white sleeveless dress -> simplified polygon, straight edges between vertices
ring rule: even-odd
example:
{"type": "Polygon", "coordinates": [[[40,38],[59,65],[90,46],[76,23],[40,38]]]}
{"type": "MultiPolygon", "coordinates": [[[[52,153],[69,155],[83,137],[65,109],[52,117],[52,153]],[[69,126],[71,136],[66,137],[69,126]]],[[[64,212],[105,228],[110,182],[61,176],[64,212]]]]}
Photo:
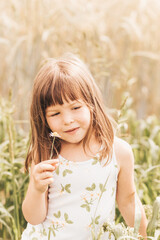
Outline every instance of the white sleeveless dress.
{"type": "MultiPolygon", "coordinates": [[[[118,169],[114,150],[113,153],[112,158],[108,164],[104,166],[105,160],[99,162],[97,154],[95,158],[81,162],[74,162],[66,160],[59,154],[59,166],[53,174],[54,182],[50,185],[49,192],[49,196],[48,213],[44,222],[40,224],[36,225],[27,224],[27,228],[23,232],[21,240],[62,240],[92,240],[92,233],[94,233],[96,237],[101,227],[106,220],[112,222],[114,221],[115,215],[115,201],[117,182],[118,169]]],[[[103,239],[108,239],[108,235],[106,232],[102,238],[103,239]]]]}

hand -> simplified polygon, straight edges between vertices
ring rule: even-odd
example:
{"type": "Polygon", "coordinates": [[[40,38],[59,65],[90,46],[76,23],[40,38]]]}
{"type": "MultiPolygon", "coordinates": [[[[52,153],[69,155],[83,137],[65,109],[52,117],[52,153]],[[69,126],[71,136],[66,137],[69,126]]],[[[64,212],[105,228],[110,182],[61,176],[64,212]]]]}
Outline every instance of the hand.
{"type": "Polygon", "coordinates": [[[48,189],[48,185],[52,183],[53,181],[53,176],[52,172],[55,171],[58,166],[59,160],[57,159],[54,159],[50,160],[46,160],[35,165],[33,167],[31,174],[33,180],[33,184],[36,190],[41,193],[45,193],[48,189]]]}

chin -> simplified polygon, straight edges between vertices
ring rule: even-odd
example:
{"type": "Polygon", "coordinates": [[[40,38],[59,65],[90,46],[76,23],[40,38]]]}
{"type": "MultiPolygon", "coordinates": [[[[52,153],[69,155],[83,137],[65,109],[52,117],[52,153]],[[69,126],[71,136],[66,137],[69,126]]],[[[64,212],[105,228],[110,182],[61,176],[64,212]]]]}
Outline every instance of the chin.
{"type": "Polygon", "coordinates": [[[71,140],[64,140],[64,142],[72,144],[79,144],[84,140],[82,139],[74,139],[76,140],[73,139],[71,140]]]}
{"type": "Polygon", "coordinates": [[[77,139],[73,140],[75,139],[70,140],[66,139],[61,139],[63,142],[72,144],[76,144],[77,142],[77,144],[83,141],[83,139],[77,139]]]}

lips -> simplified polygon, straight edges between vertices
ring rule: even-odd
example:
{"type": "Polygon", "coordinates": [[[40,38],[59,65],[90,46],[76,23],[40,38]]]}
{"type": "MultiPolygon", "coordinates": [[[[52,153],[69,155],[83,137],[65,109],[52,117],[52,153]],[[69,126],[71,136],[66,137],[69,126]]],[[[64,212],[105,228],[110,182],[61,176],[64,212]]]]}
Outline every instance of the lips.
{"type": "Polygon", "coordinates": [[[64,132],[68,133],[71,133],[79,129],[79,127],[75,128],[73,128],[66,131],[64,132]]]}

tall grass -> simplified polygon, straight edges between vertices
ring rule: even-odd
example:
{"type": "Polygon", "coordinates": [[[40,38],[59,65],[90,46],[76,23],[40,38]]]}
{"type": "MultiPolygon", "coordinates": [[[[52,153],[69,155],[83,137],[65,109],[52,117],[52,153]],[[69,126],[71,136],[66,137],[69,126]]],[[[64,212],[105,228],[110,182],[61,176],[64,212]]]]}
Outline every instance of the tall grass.
{"type": "MultiPolygon", "coordinates": [[[[34,77],[39,67],[41,60],[48,57],[57,57],[65,52],[70,51],[80,56],[88,65],[103,93],[107,105],[121,110],[116,112],[119,129],[119,135],[131,144],[135,157],[135,179],[138,193],[146,209],[151,209],[154,200],[160,193],[160,178],[159,174],[160,166],[160,122],[159,118],[160,112],[160,96],[159,92],[160,86],[160,46],[159,42],[160,36],[159,26],[160,12],[160,0],[114,0],[110,1],[98,0],[85,1],[61,0],[8,0],[0,2],[0,88],[0,206],[0,239],[19,239],[21,233],[26,224],[21,211],[21,204],[27,187],[28,177],[23,170],[24,162],[27,146],[29,125],[23,119],[28,119],[28,109],[29,99],[34,77]],[[128,97],[124,105],[120,105],[124,96],[124,92],[128,92],[128,97]],[[12,89],[13,94],[12,99],[4,100],[8,98],[8,89],[12,89]]],[[[117,210],[117,222],[123,220],[117,210]]]]}
{"type": "Polygon", "coordinates": [[[3,96],[8,96],[8,86],[12,87],[14,99],[16,104],[21,103],[16,114],[17,119],[28,119],[27,110],[29,98],[33,80],[42,59],[49,57],[56,57],[68,51],[78,54],[89,66],[105,96],[106,102],[109,106],[113,106],[119,108],[123,91],[127,89],[134,98],[134,106],[139,118],[155,113],[160,114],[160,97],[159,93],[160,85],[160,70],[159,66],[160,60],[160,47],[159,43],[160,35],[159,28],[160,6],[159,0],[115,0],[111,1],[97,0],[86,1],[82,0],[77,1],[69,0],[34,0],[23,0],[21,1],[15,0],[0,1],[0,53],[1,51],[0,59],[1,63],[0,68],[0,88],[3,96]]]}
{"type": "Polygon", "coordinates": [[[9,239],[17,240],[20,239],[21,233],[25,225],[25,221],[22,214],[21,207],[22,202],[27,187],[26,183],[28,182],[28,176],[24,173],[23,169],[24,163],[24,159],[27,147],[28,136],[25,136],[24,132],[20,128],[16,128],[16,123],[13,119],[12,115],[14,111],[14,108],[10,101],[5,101],[2,99],[0,99],[0,170],[0,207],[0,239],[6,240],[9,239]]]}
{"type": "Polygon", "coordinates": [[[160,173],[159,175],[160,169],[160,120],[155,115],[151,115],[145,119],[137,119],[136,112],[132,108],[132,103],[133,101],[131,97],[124,94],[126,99],[127,99],[125,103],[120,112],[119,116],[117,117],[119,125],[118,125],[120,137],[124,139],[131,144],[134,153],[135,161],[135,179],[137,187],[137,191],[138,191],[143,203],[146,204],[152,204],[156,197],[160,195],[160,173]]]}

